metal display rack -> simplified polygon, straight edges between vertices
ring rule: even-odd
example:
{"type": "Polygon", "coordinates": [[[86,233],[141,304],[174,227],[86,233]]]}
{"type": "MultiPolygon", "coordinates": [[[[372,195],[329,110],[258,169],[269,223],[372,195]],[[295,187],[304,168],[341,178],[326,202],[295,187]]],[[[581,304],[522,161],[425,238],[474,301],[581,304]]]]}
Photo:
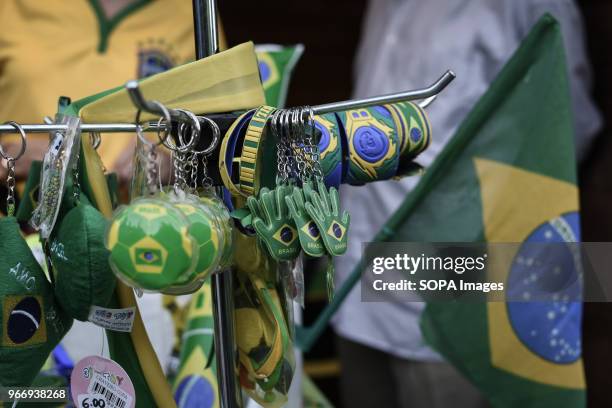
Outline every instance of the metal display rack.
{"type": "MultiPolygon", "coordinates": [[[[234,272],[231,268],[212,276],[212,286],[214,329],[214,343],[216,358],[220,400],[222,408],[238,408],[242,406],[241,392],[237,382],[237,353],[234,332],[233,283],[234,272]]],[[[420,101],[419,104],[423,109],[433,102],[436,97],[456,76],[452,71],[447,71],[437,81],[427,88],[401,92],[363,99],[337,102],[313,106],[312,111],[317,115],[403,101],[420,101]]],[[[203,59],[219,51],[218,37],[216,0],[192,0],[196,59],[203,59]]],[[[80,123],[80,132],[97,133],[117,133],[136,132],[137,125],[132,123],[80,123]]],[[[141,92],[137,81],[129,81],[125,86],[135,106],[143,111],[159,115],[163,114],[157,105],[145,99],[141,92]]],[[[38,133],[65,132],[68,126],[60,124],[19,124],[24,133],[38,133]]],[[[214,120],[226,123],[219,126],[222,132],[237,115],[217,114],[208,116],[214,120]]],[[[0,135],[4,133],[15,133],[19,131],[13,124],[0,125],[0,135]]],[[[166,130],[166,123],[147,123],[147,131],[166,130]]],[[[169,109],[170,116],[174,119],[185,119],[185,112],[169,109]]],[[[212,177],[216,185],[222,185],[218,178],[212,177]]]]}

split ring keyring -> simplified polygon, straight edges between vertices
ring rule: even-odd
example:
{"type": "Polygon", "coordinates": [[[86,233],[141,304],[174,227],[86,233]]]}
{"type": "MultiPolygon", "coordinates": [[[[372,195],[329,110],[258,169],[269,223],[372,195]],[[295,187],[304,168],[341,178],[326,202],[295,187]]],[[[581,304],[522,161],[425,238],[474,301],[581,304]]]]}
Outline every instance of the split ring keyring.
{"type": "Polygon", "coordinates": [[[213,133],[211,142],[209,146],[205,149],[198,151],[192,152],[197,155],[202,155],[207,156],[211,154],[217,146],[219,142],[220,138],[220,130],[218,125],[211,119],[205,116],[198,116],[198,119],[206,121],[210,127],[213,133]]]}
{"type": "Polygon", "coordinates": [[[177,132],[178,134],[178,138],[181,144],[180,148],[176,143],[170,144],[167,137],[164,141],[164,146],[171,150],[175,152],[184,153],[188,151],[199,139],[201,128],[201,126],[197,116],[190,111],[183,109],[175,109],[175,110],[183,113],[191,119],[193,123],[191,140],[186,145],[183,138],[182,131],[186,123],[179,124],[177,132]]]}
{"type": "Polygon", "coordinates": [[[21,125],[13,121],[9,121],[4,123],[5,125],[9,125],[15,128],[19,132],[21,139],[21,149],[19,153],[18,153],[16,157],[12,157],[7,154],[2,147],[0,143],[0,156],[8,161],[13,160],[11,161],[16,161],[23,156],[26,150],[27,145],[27,141],[26,134],[24,130],[21,125]]]}

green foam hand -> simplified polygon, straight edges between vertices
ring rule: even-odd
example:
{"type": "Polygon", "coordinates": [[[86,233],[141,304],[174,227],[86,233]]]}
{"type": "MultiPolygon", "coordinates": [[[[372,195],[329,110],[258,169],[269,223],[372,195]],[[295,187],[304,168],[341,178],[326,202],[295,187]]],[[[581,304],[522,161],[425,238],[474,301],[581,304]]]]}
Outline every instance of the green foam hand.
{"type": "Polygon", "coordinates": [[[319,257],[325,254],[325,248],[322,241],[318,226],[307,212],[305,208],[305,203],[304,190],[294,186],[293,192],[285,197],[286,203],[290,214],[297,228],[299,238],[302,248],[306,254],[315,257],[319,257]]]}
{"type": "Polygon", "coordinates": [[[304,184],[305,193],[309,200],[304,204],[307,212],[317,225],[321,234],[324,243],[329,253],[334,256],[338,256],[344,254],[347,248],[347,234],[350,221],[350,214],[345,210],[340,217],[339,202],[339,195],[337,189],[331,186],[328,190],[322,181],[318,181],[318,192],[313,189],[308,182],[304,184]]]}
{"type": "Polygon", "coordinates": [[[280,185],[271,191],[266,188],[262,188],[259,195],[259,200],[252,196],[247,199],[247,205],[253,215],[253,226],[259,238],[264,243],[272,257],[279,261],[285,261],[295,259],[299,254],[300,248],[297,231],[294,228],[292,219],[289,215],[285,198],[291,191],[289,186],[280,185]]]}

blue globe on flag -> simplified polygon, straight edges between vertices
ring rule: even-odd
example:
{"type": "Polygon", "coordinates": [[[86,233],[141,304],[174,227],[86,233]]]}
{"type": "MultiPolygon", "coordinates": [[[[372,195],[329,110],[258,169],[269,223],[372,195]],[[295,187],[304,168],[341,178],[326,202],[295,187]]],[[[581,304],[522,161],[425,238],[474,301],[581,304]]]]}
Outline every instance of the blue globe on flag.
{"type": "Polygon", "coordinates": [[[535,354],[548,361],[559,364],[571,364],[581,357],[581,343],[580,338],[582,307],[582,272],[579,255],[576,250],[576,246],[570,243],[580,241],[579,216],[577,212],[571,212],[549,221],[537,227],[524,242],[513,260],[507,284],[507,295],[510,300],[507,304],[508,315],[513,329],[521,342],[535,354]]]}

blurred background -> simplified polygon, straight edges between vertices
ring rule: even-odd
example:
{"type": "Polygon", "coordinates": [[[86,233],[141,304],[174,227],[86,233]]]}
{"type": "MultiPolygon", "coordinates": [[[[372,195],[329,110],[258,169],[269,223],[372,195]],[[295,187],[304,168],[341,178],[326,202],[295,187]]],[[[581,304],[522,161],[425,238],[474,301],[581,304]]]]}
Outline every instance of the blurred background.
{"type": "MultiPolygon", "coordinates": [[[[269,0],[265,2],[246,2],[235,0],[225,0],[218,3],[229,45],[233,45],[249,40],[257,43],[304,44],[305,51],[294,72],[286,106],[322,103],[350,99],[353,85],[353,64],[367,2],[363,0],[337,0],[333,1],[313,0],[306,2],[294,0],[269,0]]],[[[579,0],[578,4],[582,13],[586,30],[587,46],[594,76],[593,95],[604,119],[604,125],[586,158],[579,167],[583,236],[583,241],[612,241],[612,141],[610,137],[612,117],[612,54],[609,49],[612,38],[612,2],[605,0],[579,0]]],[[[612,378],[609,374],[609,367],[612,360],[612,305],[605,303],[590,303],[585,305],[583,325],[583,352],[587,381],[588,406],[608,406],[612,378]]],[[[338,377],[342,369],[336,356],[334,335],[330,328],[312,351],[306,355],[305,369],[334,405],[339,406],[338,377]]],[[[310,294],[305,312],[305,325],[312,322],[326,302],[325,295],[315,290],[306,291],[310,294]]],[[[427,85],[435,78],[423,78],[423,86],[427,85]]],[[[440,73],[445,69],[454,67],[440,67],[440,73]]],[[[317,282],[309,282],[316,286],[317,282]]]]}

